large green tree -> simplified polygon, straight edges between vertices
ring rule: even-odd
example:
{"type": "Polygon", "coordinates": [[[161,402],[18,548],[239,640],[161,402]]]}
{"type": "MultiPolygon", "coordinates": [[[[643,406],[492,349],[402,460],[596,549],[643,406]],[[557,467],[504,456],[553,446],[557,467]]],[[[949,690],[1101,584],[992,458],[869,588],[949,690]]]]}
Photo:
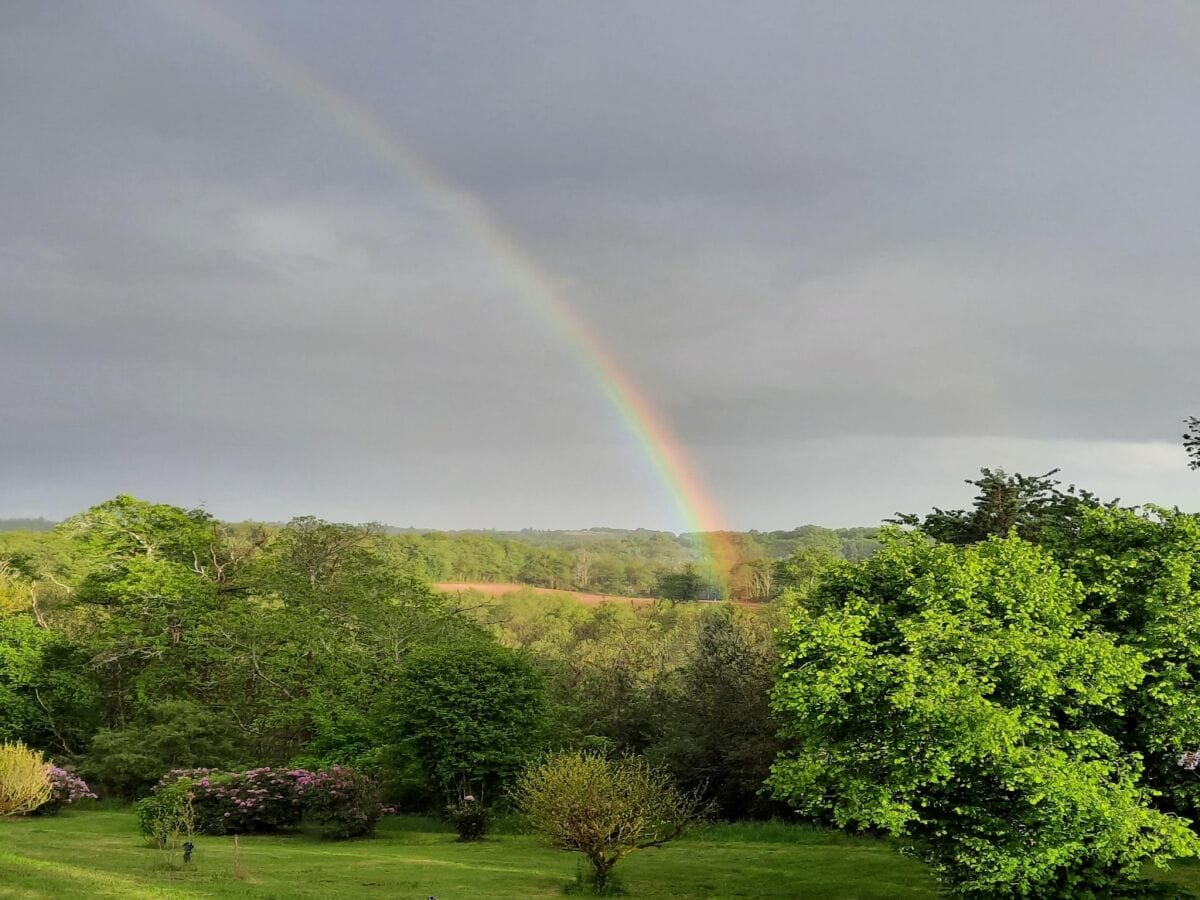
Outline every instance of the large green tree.
{"type": "Polygon", "coordinates": [[[1179,755],[1200,745],[1200,618],[1200,516],[1149,506],[1142,509],[1092,509],[1081,517],[1077,534],[1069,544],[1055,547],[1055,555],[1083,582],[1083,604],[1095,621],[1119,642],[1143,655],[1146,676],[1125,706],[1116,734],[1127,749],[1144,757],[1149,782],[1161,792],[1160,805],[1200,820],[1200,778],[1178,766],[1179,755]]]}
{"type": "Polygon", "coordinates": [[[969,895],[1047,897],[1090,896],[1129,887],[1145,863],[1194,854],[1199,846],[1186,821],[1156,811],[1142,777],[1142,761],[1110,733],[1129,693],[1143,680],[1146,655],[1098,629],[1083,608],[1084,588],[1045,552],[1013,535],[970,546],[933,545],[921,534],[893,535],[883,550],[865,563],[833,570],[816,590],[791,607],[774,703],[789,750],[775,764],[771,784],[775,794],[805,813],[825,816],[840,825],[884,830],[912,846],[955,891],[969,895]]]}

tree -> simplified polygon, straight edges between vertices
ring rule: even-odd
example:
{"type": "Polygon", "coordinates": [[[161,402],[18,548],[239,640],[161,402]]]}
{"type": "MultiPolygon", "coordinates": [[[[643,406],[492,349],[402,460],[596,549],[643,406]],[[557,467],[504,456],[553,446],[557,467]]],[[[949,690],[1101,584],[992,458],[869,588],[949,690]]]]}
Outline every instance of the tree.
{"type": "Polygon", "coordinates": [[[145,794],[156,781],[173,768],[232,768],[238,764],[237,733],[234,722],[228,717],[206,710],[198,704],[185,700],[155,702],[148,710],[146,722],[117,730],[103,729],[96,734],[81,768],[90,781],[102,787],[105,792],[131,799],[145,794]]]}
{"type": "Polygon", "coordinates": [[[777,724],[770,708],[770,695],[777,656],[772,634],[772,621],[760,611],[748,611],[729,605],[704,609],[705,616],[691,658],[672,681],[678,689],[662,706],[658,716],[660,736],[646,751],[648,757],[659,759],[685,789],[695,791],[712,801],[724,819],[763,817],[781,810],[761,793],[778,749],[777,724]]]}
{"type": "Polygon", "coordinates": [[[639,849],[662,845],[676,838],[702,818],[706,810],[697,795],[681,792],[666,774],[639,758],[629,757],[613,760],[592,752],[558,753],[524,772],[512,792],[516,803],[532,829],[548,838],[557,849],[584,854],[592,868],[595,892],[602,895],[609,887],[611,870],[620,860],[639,849]]]}
{"type": "Polygon", "coordinates": [[[545,707],[540,677],[522,654],[478,638],[415,650],[402,664],[396,685],[382,701],[377,716],[384,731],[380,739],[407,748],[418,761],[429,784],[453,798],[469,794],[482,798],[492,796],[517,774],[538,749],[543,731],[545,707]]]}
{"type": "Polygon", "coordinates": [[[1070,533],[1082,510],[1106,505],[1115,507],[1117,500],[1103,505],[1095,495],[1071,485],[1064,491],[1060,489],[1061,482],[1052,478],[1060,470],[1054,469],[1040,476],[1009,475],[1002,469],[981,468],[981,478],[965,481],[979,489],[970,510],[948,510],[936,508],[923,519],[915,514],[897,514],[891,523],[919,528],[932,538],[942,542],[962,545],[1005,535],[1014,530],[1023,538],[1036,542],[1050,542],[1056,533],[1070,533]]]}
{"type": "Polygon", "coordinates": [[[1183,436],[1183,445],[1189,457],[1189,468],[1195,470],[1200,468],[1200,417],[1190,417],[1185,420],[1186,430],[1183,436]]]}
{"type": "Polygon", "coordinates": [[[660,592],[663,598],[679,601],[694,601],[703,596],[708,589],[706,581],[693,564],[689,563],[683,567],[682,571],[664,574],[660,581],[660,592]]]}
{"type": "Polygon", "coordinates": [[[799,546],[788,558],[775,562],[774,584],[780,597],[791,597],[802,596],[813,590],[824,574],[840,562],[840,558],[824,548],[814,549],[799,546]]]}
{"type": "Polygon", "coordinates": [[[772,770],[773,793],[803,812],[827,817],[840,826],[881,829],[905,841],[957,892],[968,895],[1083,896],[1089,891],[1106,896],[1135,882],[1144,864],[1195,854],[1200,845],[1185,821],[1154,810],[1137,754],[1126,752],[1111,732],[1128,694],[1143,680],[1145,655],[1096,629],[1083,607],[1083,588],[1045,552],[1016,537],[994,538],[972,546],[931,545],[920,532],[889,537],[884,549],[863,564],[833,569],[813,593],[790,609],[774,703],[788,748],[772,770]]]}
{"type": "Polygon", "coordinates": [[[0,616],[0,740],[21,741],[67,754],[76,753],[85,745],[95,726],[95,686],[86,667],[86,654],[57,633],[39,626],[29,615],[0,616]]]}
{"type": "Polygon", "coordinates": [[[1196,613],[1200,600],[1200,516],[1150,506],[1142,510],[1092,509],[1081,518],[1079,531],[1070,544],[1054,549],[1058,560],[1081,580],[1084,592],[1083,606],[1115,640],[1143,655],[1146,675],[1121,717],[1119,738],[1127,751],[1140,754],[1145,759],[1147,782],[1161,793],[1160,806],[1195,819],[1200,818],[1200,779],[1176,765],[1181,752],[1194,749],[1200,733],[1200,693],[1193,687],[1200,676],[1200,618],[1196,613]]]}

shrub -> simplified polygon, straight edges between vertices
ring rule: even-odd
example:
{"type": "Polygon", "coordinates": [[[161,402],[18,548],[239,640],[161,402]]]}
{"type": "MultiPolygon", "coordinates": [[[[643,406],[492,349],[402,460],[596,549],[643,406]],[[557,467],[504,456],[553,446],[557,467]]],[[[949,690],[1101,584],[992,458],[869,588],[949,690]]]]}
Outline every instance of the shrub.
{"type": "Polygon", "coordinates": [[[215,835],[269,832],[299,825],[303,811],[298,786],[299,781],[311,775],[308,771],[262,767],[242,772],[223,772],[212,769],[178,769],[167,774],[154,789],[156,793],[174,784],[187,784],[192,797],[198,832],[215,835]]]}
{"type": "Polygon", "coordinates": [[[467,795],[446,806],[446,816],[458,833],[460,842],[470,842],[482,840],[491,825],[491,811],[472,795],[467,795]]]}
{"type": "Polygon", "coordinates": [[[190,791],[192,785],[185,779],[162,787],[149,797],[142,800],[136,805],[139,829],[151,845],[162,851],[168,863],[174,863],[175,857],[184,841],[190,839],[195,833],[195,814],[190,791]]]}
{"type": "Polygon", "coordinates": [[[610,892],[610,871],[622,858],[639,849],[661,845],[677,837],[703,817],[706,811],[697,794],[680,792],[668,775],[639,758],[608,759],[593,752],[556,753],[520,776],[512,795],[531,828],[549,838],[558,849],[583,853],[592,867],[592,884],[597,895],[610,892]]]}
{"type": "Polygon", "coordinates": [[[54,815],[61,811],[64,806],[82,800],[97,799],[96,794],[92,792],[84,780],[70,772],[57,766],[52,765],[49,770],[50,786],[50,794],[48,799],[34,811],[38,815],[54,815]]]}
{"type": "Polygon", "coordinates": [[[20,742],[12,743],[0,743],[0,816],[11,816],[31,812],[49,800],[51,791],[50,778],[50,767],[40,752],[28,748],[20,742]]]}
{"type": "Polygon", "coordinates": [[[327,770],[305,774],[297,779],[296,784],[306,818],[321,825],[325,837],[340,839],[367,836],[373,833],[382,812],[379,789],[375,781],[363,773],[348,767],[334,766],[327,770]]]}

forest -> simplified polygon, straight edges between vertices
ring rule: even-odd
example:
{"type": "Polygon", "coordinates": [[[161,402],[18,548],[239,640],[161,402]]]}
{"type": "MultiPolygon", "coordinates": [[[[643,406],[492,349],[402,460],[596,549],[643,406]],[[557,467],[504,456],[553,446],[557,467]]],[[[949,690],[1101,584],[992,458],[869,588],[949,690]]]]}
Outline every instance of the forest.
{"type": "Polygon", "coordinates": [[[612,867],[631,849],[661,845],[702,821],[790,821],[886,837],[925,863],[946,889],[967,896],[1116,896],[1144,890],[1146,867],[1196,856],[1200,719],[1200,622],[1193,613],[1200,582],[1200,516],[1160,507],[1125,507],[1054,479],[983,469],[971,508],[901,515],[879,531],[810,529],[741,535],[747,558],[769,572],[759,602],[615,601],[593,605],[518,589],[502,596],[435,590],[438,580],[519,582],[645,594],[691,566],[688,538],[648,532],[417,533],[298,517],[285,525],[226,524],[206,513],[119,495],[47,529],[0,533],[0,742],[44,754],[78,794],[133,802],[150,830],[176,786],[185,785],[190,827],[211,834],[271,832],[312,816],[334,838],[369,834],[384,812],[444,815],[468,841],[486,835],[492,817],[516,812],[561,847],[585,854],[594,890],[606,893],[612,867]],[[601,804],[656,804],[656,828],[615,849],[563,836],[562,797],[601,804]]]}
{"type": "MultiPolygon", "coordinates": [[[[495,531],[435,531],[370,524],[358,526],[431,582],[516,584],[617,596],[695,599],[699,596],[678,596],[678,577],[689,564],[695,566],[700,542],[695,534],[601,528],[572,531],[551,530],[495,531]]],[[[867,557],[879,546],[876,527],[830,529],[806,524],[789,531],[722,533],[722,539],[735,550],[727,571],[716,573],[706,569],[693,591],[707,599],[766,600],[773,596],[775,564],[802,549],[825,552],[854,561],[867,557]]],[[[0,520],[0,540],[16,546],[24,542],[55,541],[12,532],[52,532],[59,524],[44,518],[0,520]]],[[[268,538],[286,527],[286,523],[241,522],[222,526],[231,532],[268,538]]]]}

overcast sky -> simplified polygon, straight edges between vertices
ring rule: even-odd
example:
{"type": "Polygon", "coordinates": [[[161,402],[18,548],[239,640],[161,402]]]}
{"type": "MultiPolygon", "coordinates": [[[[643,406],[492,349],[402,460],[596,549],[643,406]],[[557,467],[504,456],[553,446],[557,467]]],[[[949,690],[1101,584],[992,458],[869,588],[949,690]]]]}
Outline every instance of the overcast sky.
{"type": "MultiPolygon", "coordinates": [[[[1193,3],[575,2],[203,2],[244,24],[334,93],[351,98],[450,180],[478,197],[551,279],[670,424],[734,528],[870,524],[896,511],[967,502],[966,479],[984,464],[1029,472],[1051,469],[1106,496],[1200,509],[1200,473],[1190,473],[1178,439],[1184,415],[1200,413],[1200,14],[1193,3]]],[[[296,514],[434,527],[684,526],[643,455],[579,359],[505,278],[504,265],[414,183],[272,80],[254,60],[207,37],[181,2],[8,0],[0,5],[0,515],[63,516],[120,492],[208,509],[220,517],[284,519],[296,514]]]]}

